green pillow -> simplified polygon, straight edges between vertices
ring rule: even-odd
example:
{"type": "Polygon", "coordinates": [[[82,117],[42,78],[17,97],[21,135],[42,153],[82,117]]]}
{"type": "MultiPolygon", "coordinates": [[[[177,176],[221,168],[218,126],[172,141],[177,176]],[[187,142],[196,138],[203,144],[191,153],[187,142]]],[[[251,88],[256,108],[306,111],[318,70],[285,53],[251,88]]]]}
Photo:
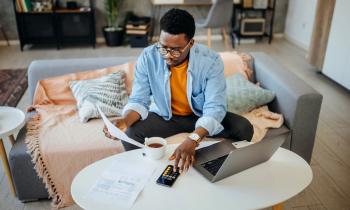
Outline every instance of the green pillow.
{"type": "Polygon", "coordinates": [[[227,90],[227,97],[228,111],[233,113],[240,114],[248,112],[256,108],[266,104],[270,102],[274,99],[275,95],[272,91],[264,89],[252,83],[246,79],[239,72],[233,75],[226,78],[227,90]]]}

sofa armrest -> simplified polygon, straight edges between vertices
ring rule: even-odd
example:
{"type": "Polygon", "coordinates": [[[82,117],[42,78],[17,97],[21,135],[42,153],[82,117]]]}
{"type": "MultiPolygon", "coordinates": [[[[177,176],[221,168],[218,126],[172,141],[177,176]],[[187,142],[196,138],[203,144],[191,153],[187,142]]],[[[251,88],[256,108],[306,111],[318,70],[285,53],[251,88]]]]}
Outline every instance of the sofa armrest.
{"type": "Polygon", "coordinates": [[[137,57],[108,57],[104,58],[89,58],[67,59],[43,60],[39,60],[33,61],[30,65],[28,69],[28,76],[29,92],[30,104],[32,101],[36,86],[38,81],[46,78],[58,76],[70,73],[104,68],[125,63],[137,59],[137,57]]]}
{"type": "Polygon", "coordinates": [[[254,58],[254,67],[255,79],[265,88],[274,91],[276,95],[275,99],[269,106],[272,111],[283,114],[285,120],[285,124],[291,131],[291,136],[290,149],[298,154],[310,163],[313,148],[322,100],[323,96],[307,84],[280,64],[264,53],[257,52],[255,53],[251,53],[254,58]]]}

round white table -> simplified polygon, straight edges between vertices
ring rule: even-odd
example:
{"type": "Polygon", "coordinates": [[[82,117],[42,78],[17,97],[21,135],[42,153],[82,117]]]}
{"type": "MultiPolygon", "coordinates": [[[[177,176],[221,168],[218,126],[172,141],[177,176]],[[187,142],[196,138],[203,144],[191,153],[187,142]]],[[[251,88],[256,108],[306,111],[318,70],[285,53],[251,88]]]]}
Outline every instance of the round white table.
{"type": "Polygon", "coordinates": [[[177,180],[171,188],[166,187],[156,184],[156,180],[169,163],[168,158],[177,145],[168,145],[166,156],[160,160],[151,160],[146,157],[142,156],[142,150],[140,149],[118,154],[96,162],[86,167],[76,175],[71,186],[71,191],[74,201],[81,207],[85,209],[101,209],[106,210],[113,209],[115,210],[115,206],[97,202],[91,199],[86,199],[86,194],[100,176],[102,172],[114,162],[118,161],[141,162],[154,162],[156,169],[143,190],[138,197],[131,209],[136,210],[143,210],[147,209],[158,210],[209,210],[218,209],[222,210],[245,209],[259,209],[273,206],[275,210],[281,208],[281,203],[296,195],[308,186],[312,179],[312,172],[310,166],[300,157],[291,151],[281,148],[279,148],[270,160],[261,164],[224,179],[215,183],[211,183],[200,174],[196,170],[192,168],[186,173],[179,176],[177,180]]]}
{"type": "Polygon", "coordinates": [[[10,141],[11,145],[13,145],[15,141],[13,134],[17,133],[23,126],[25,123],[25,114],[20,110],[16,108],[12,107],[0,106],[0,154],[2,161],[4,170],[8,178],[9,182],[13,195],[17,195],[16,194],[9,165],[5,148],[3,143],[3,139],[8,138],[10,141]]]}

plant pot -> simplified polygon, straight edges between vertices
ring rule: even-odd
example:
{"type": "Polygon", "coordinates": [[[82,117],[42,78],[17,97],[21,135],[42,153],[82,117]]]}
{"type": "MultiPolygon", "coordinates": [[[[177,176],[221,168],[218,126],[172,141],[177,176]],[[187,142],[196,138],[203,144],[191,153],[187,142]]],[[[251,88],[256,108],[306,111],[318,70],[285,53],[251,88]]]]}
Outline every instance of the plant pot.
{"type": "Polygon", "coordinates": [[[103,33],[105,40],[107,46],[121,46],[123,42],[124,38],[124,31],[122,28],[108,27],[103,27],[103,33]]]}

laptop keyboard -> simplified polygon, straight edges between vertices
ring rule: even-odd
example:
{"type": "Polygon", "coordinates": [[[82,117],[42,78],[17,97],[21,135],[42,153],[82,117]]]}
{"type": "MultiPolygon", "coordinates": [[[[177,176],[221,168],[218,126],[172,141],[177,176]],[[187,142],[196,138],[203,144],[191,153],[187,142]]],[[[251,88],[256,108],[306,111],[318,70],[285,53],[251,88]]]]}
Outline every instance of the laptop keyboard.
{"type": "Polygon", "coordinates": [[[223,163],[227,157],[229,155],[225,155],[223,156],[218,158],[204,163],[200,165],[203,167],[214,176],[215,176],[218,171],[223,163]]]}

